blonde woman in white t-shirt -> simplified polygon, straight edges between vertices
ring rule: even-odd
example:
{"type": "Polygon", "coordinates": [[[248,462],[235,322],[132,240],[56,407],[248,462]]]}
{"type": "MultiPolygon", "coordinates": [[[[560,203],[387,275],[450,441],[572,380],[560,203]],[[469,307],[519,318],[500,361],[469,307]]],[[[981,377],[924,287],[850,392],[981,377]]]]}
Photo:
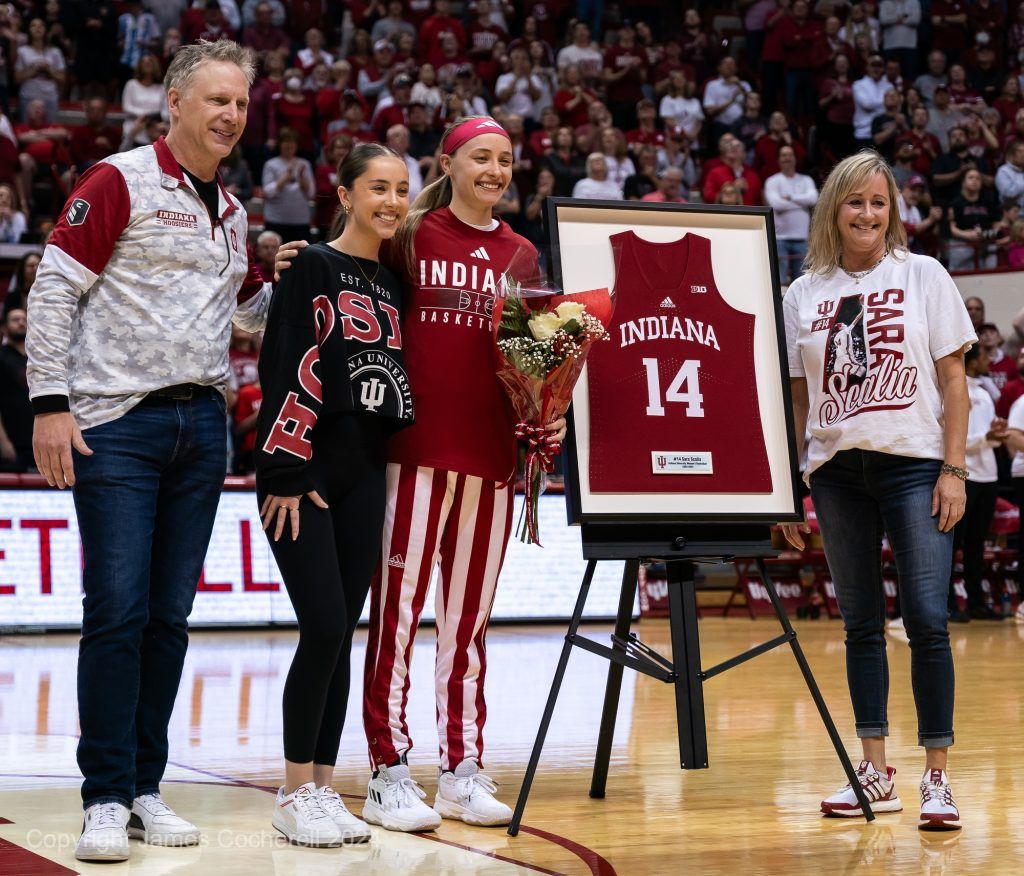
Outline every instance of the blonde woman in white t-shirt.
{"type": "Polygon", "coordinates": [[[601,133],[600,138],[601,150],[604,155],[607,168],[608,177],[621,191],[626,179],[636,173],[636,168],[628,153],[628,148],[625,138],[621,132],[614,128],[606,128],[601,133]]]}
{"type": "MultiPolygon", "coordinates": [[[[909,253],[898,209],[898,190],[890,168],[874,150],[865,150],[838,163],[826,181],[811,221],[805,273],[790,286],[784,301],[796,434],[808,436],[806,472],[845,628],[847,673],[863,758],[858,772],[864,792],[875,813],[902,810],[886,755],[888,676],[880,551],[883,533],[887,535],[898,567],[902,611],[911,650],[911,679],[918,717],[918,741],[926,749],[919,828],[954,830],[962,826],[946,773],[948,747],[953,743],[953,664],[947,629],[947,591],[952,559],[953,530],[965,509],[965,449],[969,408],[963,353],[977,339],[962,299],[945,269],[931,257],[909,253]]],[[[858,816],[863,813],[849,785],[822,801],[822,812],[835,816],[858,816]]],[[[789,542],[802,550],[804,526],[784,526],[789,542]]]]}

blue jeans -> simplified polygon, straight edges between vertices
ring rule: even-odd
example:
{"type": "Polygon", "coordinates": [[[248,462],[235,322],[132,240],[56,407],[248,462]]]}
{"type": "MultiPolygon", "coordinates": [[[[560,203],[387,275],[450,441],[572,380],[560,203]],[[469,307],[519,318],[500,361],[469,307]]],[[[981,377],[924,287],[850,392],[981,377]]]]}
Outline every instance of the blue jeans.
{"type": "Polygon", "coordinates": [[[82,633],[78,667],[78,699],[81,733],[77,755],[83,777],[82,796],[85,807],[99,802],[118,802],[130,807],[135,796],[158,791],[168,756],[167,727],[175,700],[188,641],[187,622],[211,534],[226,469],[225,404],[221,394],[211,390],[188,402],[149,398],[119,419],[85,430],[83,436],[94,455],[74,454],[74,498],[84,552],[82,633]]]}
{"type": "Polygon", "coordinates": [[[592,40],[599,41],[602,35],[602,27],[604,15],[604,0],[576,0],[576,17],[588,25],[592,40]]]}
{"type": "Polygon", "coordinates": [[[799,122],[804,115],[813,115],[817,109],[817,92],[814,82],[814,69],[792,69],[786,71],[785,84],[786,103],[795,121],[799,122]]]}
{"type": "Polygon", "coordinates": [[[888,736],[887,701],[889,682],[885,634],[885,599],[882,585],[880,551],[883,531],[888,534],[898,572],[902,612],[911,651],[911,681],[917,711],[919,746],[940,748],[953,744],[954,672],[947,627],[947,593],[952,558],[953,532],[941,533],[931,512],[932,493],[942,462],[860,450],[841,451],[810,476],[811,497],[820,524],[827,559],[845,626],[847,673],[858,737],[888,736]]]}
{"type": "Polygon", "coordinates": [[[795,239],[776,239],[780,284],[790,284],[803,274],[802,265],[807,253],[807,241],[795,239]]]}

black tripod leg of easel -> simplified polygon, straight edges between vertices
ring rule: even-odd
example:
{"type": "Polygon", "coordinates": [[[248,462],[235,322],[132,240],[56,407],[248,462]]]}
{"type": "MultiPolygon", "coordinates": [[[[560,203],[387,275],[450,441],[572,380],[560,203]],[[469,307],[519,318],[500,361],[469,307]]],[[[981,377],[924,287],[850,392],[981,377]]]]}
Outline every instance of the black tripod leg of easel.
{"type": "Polygon", "coordinates": [[[853,790],[861,806],[866,820],[873,821],[875,816],[863,791],[858,777],[824,700],[783,606],[780,601],[763,559],[759,558],[757,562],[759,575],[785,633],[790,636],[790,645],[797,663],[853,790]]]}
{"type": "MultiPolygon", "coordinates": [[[[591,786],[589,794],[590,798],[604,798],[624,667],[614,662],[609,662],[609,669],[591,786]]],[[[625,640],[630,631],[633,608],[638,582],[640,560],[626,560],[624,568],[615,628],[616,640],[625,640]]],[[[625,651],[616,641],[613,645],[614,650],[625,651]]]]}
{"type": "Polygon", "coordinates": [[[708,754],[703,697],[696,598],[694,578],[695,564],[688,561],[671,561],[667,563],[672,658],[676,673],[675,688],[681,769],[700,769],[708,767],[708,754]]]}
{"type": "Polygon", "coordinates": [[[517,835],[536,771],[573,645],[573,640],[577,634],[596,566],[596,560],[589,560],[574,611],[549,693],[542,719],[507,834],[513,837],[517,835]]]}

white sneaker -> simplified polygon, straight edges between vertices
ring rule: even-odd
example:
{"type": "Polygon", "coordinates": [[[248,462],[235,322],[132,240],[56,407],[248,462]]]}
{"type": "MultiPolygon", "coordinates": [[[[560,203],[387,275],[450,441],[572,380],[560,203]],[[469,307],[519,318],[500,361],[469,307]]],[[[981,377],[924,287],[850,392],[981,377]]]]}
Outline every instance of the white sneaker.
{"type": "Polygon", "coordinates": [[[962,828],[959,812],[953,798],[947,775],[944,770],[932,769],[924,772],[920,787],[922,799],[921,811],[918,825],[920,829],[937,831],[956,830],[962,828]]]}
{"type": "Polygon", "coordinates": [[[461,762],[453,772],[445,772],[440,775],[434,810],[444,818],[460,820],[468,824],[484,826],[508,825],[514,813],[511,808],[493,797],[498,787],[490,778],[479,771],[479,767],[475,761],[467,759],[461,762]]]}
{"type": "Polygon", "coordinates": [[[85,810],[82,833],[75,850],[75,859],[83,861],[123,861],[129,859],[129,845],[126,827],[131,811],[121,803],[110,802],[93,804],[85,810]]]}
{"type": "Polygon", "coordinates": [[[412,832],[433,830],[440,826],[441,818],[435,811],[421,801],[427,796],[419,785],[411,778],[408,766],[401,763],[391,767],[381,766],[368,784],[367,796],[362,815],[367,822],[379,825],[389,830],[412,832]]]}
{"type": "MultiPolygon", "coordinates": [[[[858,765],[857,773],[859,780],[873,813],[902,811],[902,804],[895,790],[893,777],[896,769],[887,766],[887,774],[883,777],[869,761],[863,761],[858,765]]],[[[828,816],[841,817],[853,817],[862,816],[863,812],[852,786],[849,783],[821,802],[821,812],[828,816]]]]}
{"type": "Polygon", "coordinates": [[[199,844],[201,837],[199,829],[193,824],[176,814],[162,799],[159,793],[142,795],[134,799],[126,834],[131,838],[140,839],[149,844],[164,846],[186,846],[199,844]]]}
{"type": "Polygon", "coordinates": [[[329,786],[325,786],[317,789],[321,807],[333,820],[341,832],[344,843],[365,843],[371,838],[371,831],[367,824],[349,811],[338,792],[329,786]]]}
{"type": "Polygon", "coordinates": [[[343,844],[342,833],[332,817],[321,806],[320,797],[313,782],[308,782],[298,787],[290,794],[285,795],[283,785],[278,791],[271,824],[287,838],[290,843],[298,845],[318,847],[334,847],[343,844]]]}

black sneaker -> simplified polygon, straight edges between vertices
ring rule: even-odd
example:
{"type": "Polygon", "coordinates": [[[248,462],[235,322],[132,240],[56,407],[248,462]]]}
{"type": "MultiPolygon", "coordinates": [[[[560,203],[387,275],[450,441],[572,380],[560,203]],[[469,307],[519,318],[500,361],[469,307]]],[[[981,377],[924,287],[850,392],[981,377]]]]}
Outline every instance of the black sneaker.
{"type": "Polygon", "coordinates": [[[974,607],[970,609],[970,617],[974,619],[1000,621],[1004,619],[1003,615],[991,607],[986,605],[974,607]]]}
{"type": "Polygon", "coordinates": [[[972,615],[965,611],[955,610],[950,612],[948,620],[953,623],[969,623],[972,615]]]}

